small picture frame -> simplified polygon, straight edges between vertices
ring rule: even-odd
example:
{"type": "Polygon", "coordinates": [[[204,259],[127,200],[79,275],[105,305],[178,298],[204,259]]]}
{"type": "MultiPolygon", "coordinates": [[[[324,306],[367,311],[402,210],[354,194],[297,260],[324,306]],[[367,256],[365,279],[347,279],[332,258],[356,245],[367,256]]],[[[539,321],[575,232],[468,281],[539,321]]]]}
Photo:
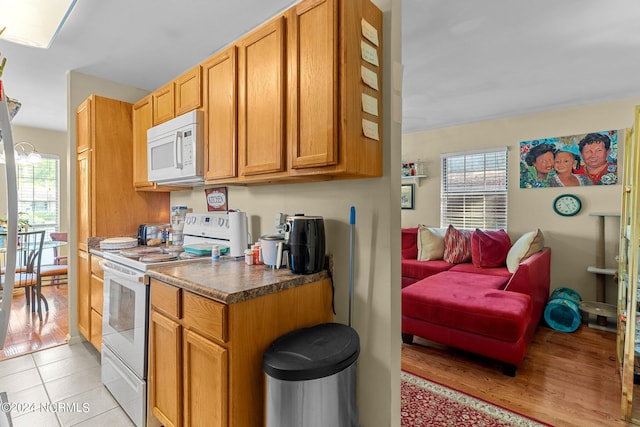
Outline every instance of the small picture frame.
{"type": "Polygon", "coordinates": [[[414,194],[415,184],[401,184],[401,209],[414,209],[414,194]]]}
{"type": "Polygon", "coordinates": [[[228,211],[227,187],[217,187],[215,188],[205,189],[208,212],[216,211],[228,211]]]}

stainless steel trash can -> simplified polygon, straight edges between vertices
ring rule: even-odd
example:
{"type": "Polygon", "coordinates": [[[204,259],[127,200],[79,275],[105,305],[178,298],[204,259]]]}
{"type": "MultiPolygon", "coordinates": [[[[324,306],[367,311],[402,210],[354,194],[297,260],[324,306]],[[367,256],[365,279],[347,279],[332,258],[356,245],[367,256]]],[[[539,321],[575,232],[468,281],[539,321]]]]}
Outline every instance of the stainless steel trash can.
{"type": "Polygon", "coordinates": [[[356,403],[356,363],[359,353],[359,338],[355,330],[345,325],[334,323],[327,323],[308,328],[299,329],[284,335],[273,342],[264,354],[263,367],[266,377],[266,427],[359,427],[358,413],[356,403]]]}

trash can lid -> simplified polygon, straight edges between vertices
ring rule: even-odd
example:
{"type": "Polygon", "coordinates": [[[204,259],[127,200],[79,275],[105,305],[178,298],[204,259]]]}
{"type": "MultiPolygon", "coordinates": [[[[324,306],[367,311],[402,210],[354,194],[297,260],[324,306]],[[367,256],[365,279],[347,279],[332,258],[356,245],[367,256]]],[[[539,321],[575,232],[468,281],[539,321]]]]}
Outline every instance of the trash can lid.
{"type": "Polygon", "coordinates": [[[324,323],[312,327],[295,330],[274,340],[264,354],[263,361],[263,368],[266,374],[276,379],[294,381],[311,380],[330,376],[341,371],[349,366],[357,360],[359,353],[359,338],[355,330],[345,325],[334,323],[324,323]]]}

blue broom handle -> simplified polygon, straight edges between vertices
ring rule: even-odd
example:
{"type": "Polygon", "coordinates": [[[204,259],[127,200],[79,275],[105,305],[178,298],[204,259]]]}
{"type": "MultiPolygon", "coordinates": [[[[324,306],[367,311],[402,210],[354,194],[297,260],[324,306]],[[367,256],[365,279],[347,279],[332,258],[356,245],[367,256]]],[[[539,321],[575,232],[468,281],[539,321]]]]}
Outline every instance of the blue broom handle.
{"type": "Polygon", "coordinates": [[[355,229],[356,215],[354,205],[350,209],[350,239],[349,262],[349,325],[351,328],[353,321],[352,308],[354,296],[354,251],[355,229]]]}

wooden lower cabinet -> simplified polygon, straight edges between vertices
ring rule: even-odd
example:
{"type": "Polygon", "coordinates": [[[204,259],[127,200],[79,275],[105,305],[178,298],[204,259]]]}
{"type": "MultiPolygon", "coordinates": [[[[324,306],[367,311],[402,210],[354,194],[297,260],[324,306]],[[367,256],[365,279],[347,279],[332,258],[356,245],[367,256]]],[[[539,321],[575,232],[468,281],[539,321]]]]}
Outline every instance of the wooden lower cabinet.
{"type": "Polygon", "coordinates": [[[101,351],[102,335],[102,317],[103,295],[103,272],[99,265],[99,261],[101,257],[79,250],[77,258],[78,266],[78,286],[77,290],[78,300],[78,329],[85,338],[99,351],[101,351]]]}
{"type": "Polygon", "coordinates": [[[96,311],[92,309],[91,312],[91,324],[90,341],[93,346],[99,351],[101,351],[102,337],[102,315],[96,311]]]}
{"type": "Polygon", "coordinates": [[[259,426],[264,424],[264,375],[262,369],[262,357],[271,342],[280,336],[295,329],[332,321],[331,301],[332,295],[330,279],[326,279],[230,305],[223,304],[152,278],[149,342],[149,410],[164,426],[259,426]]]}
{"type": "Polygon", "coordinates": [[[227,374],[228,370],[226,349],[190,330],[185,330],[183,335],[184,419],[185,426],[205,425],[204,420],[209,427],[220,427],[228,425],[227,418],[227,397],[228,393],[227,374]],[[211,400],[209,396],[216,396],[220,398],[211,400]]]}
{"type": "Polygon", "coordinates": [[[149,370],[148,375],[149,397],[149,407],[155,417],[166,427],[182,425],[182,407],[181,403],[182,389],[182,345],[181,334],[182,330],[180,324],[152,308],[150,312],[149,349],[149,370]]]}
{"type": "Polygon", "coordinates": [[[103,280],[104,274],[99,262],[102,258],[91,253],[90,258],[91,267],[90,286],[90,302],[91,310],[90,337],[90,341],[97,350],[101,352],[102,336],[102,324],[103,302],[103,280]]]}
{"type": "Polygon", "coordinates": [[[77,268],[78,272],[77,289],[78,319],[78,330],[86,339],[90,340],[90,324],[91,320],[90,311],[90,298],[91,294],[90,285],[90,256],[86,251],[79,250],[77,253],[77,268]]]}

